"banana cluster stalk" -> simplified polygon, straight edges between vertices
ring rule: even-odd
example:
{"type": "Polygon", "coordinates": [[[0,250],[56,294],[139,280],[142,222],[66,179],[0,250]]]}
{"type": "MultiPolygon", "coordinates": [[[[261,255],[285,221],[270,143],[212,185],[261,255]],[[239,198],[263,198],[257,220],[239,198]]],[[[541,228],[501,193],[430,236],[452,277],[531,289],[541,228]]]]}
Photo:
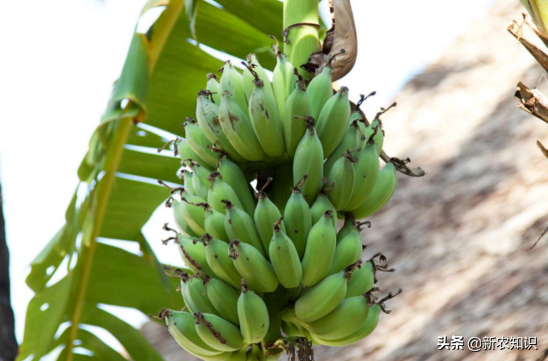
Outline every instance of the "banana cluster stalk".
{"type": "Polygon", "coordinates": [[[172,195],[166,204],[172,208],[178,230],[164,229],[177,233],[172,237],[187,268],[174,273],[181,278],[181,293],[186,307],[181,311],[165,310],[160,314],[169,331],[181,346],[191,354],[204,360],[276,360],[289,343],[295,343],[297,348],[306,349],[305,341],[330,346],[344,346],[360,341],[375,329],[387,298],[376,299],[376,271],[392,271],[381,254],[363,262],[362,228],[371,223],[357,221],[378,211],[389,201],[396,187],[396,167],[393,163],[380,164],[384,136],[379,115],[369,125],[358,106],[353,112],[345,86],[335,93],[332,86],[331,60],[312,81],[305,81],[283,53],[277,51],[277,64],[271,79],[253,54],[248,57],[242,73],[229,62],[224,63],[221,78],[209,73],[205,89],[198,93],[195,117],[188,117],[184,124],[186,136],[175,144],[182,161],[181,177],[184,186],[172,190],[172,195]],[[337,219],[344,219],[344,226],[337,232],[337,219]]]}

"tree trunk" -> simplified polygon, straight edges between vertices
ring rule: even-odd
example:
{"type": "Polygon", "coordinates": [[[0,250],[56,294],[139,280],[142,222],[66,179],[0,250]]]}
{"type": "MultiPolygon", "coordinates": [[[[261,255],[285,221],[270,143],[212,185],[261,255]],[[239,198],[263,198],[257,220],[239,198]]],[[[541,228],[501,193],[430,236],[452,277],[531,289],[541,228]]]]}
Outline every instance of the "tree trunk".
{"type": "Polygon", "coordinates": [[[6,240],[5,223],[2,204],[3,204],[1,185],[0,187],[0,361],[10,361],[15,360],[18,352],[18,346],[15,338],[14,327],[14,317],[10,302],[10,290],[9,267],[9,253],[6,240]]]}

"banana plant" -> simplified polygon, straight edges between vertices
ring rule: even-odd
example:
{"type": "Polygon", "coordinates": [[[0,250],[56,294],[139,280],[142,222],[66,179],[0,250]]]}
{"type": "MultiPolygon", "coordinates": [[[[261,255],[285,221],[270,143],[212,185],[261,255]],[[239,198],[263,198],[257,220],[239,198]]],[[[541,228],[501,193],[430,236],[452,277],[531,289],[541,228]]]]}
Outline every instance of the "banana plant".
{"type": "Polygon", "coordinates": [[[251,51],[256,53],[262,65],[271,70],[277,60],[268,52],[271,42],[270,34],[281,36],[283,4],[276,0],[217,0],[215,5],[210,2],[195,0],[150,0],[140,14],[161,6],[164,11],[145,34],[135,31],[121,75],[114,85],[111,96],[103,116],[89,142],[89,149],[78,169],[79,182],[66,212],[66,223],[33,261],[27,283],[35,294],[28,306],[23,340],[17,360],[38,360],[44,358],[62,360],[162,360],[161,356],[136,329],[112,312],[108,305],[137,310],[145,314],[156,313],[162,306],[180,310],[184,305],[176,291],[177,284],[165,276],[163,267],[154,254],[148,242],[141,230],[153,212],[169,195],[169,190],[156,183],[157,178],[176,184],[182,183],[175,172],[181,164],[177,158],[155,152],[169,140],[158,134],[171,133],[174,137],[184,137],[184,129],[180,125],[186,116],[194,113],[196,95],[205,81],[204,74],[223,65],[213,54],[212,49],[242,59],[251,51]],[[117,339],[125,350],[115,349],[97,336],[89,326],[105,330],[117,339]],[[116,246],[120,242],[138,247],[139,251],[134,253],[116,246]]]}

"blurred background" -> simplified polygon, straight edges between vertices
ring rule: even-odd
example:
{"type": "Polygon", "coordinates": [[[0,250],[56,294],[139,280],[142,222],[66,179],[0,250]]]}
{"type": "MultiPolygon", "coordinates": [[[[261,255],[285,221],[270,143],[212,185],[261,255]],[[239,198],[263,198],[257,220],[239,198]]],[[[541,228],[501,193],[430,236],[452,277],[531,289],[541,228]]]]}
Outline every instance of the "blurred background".
{"type": "MultiPolygon", "coordinates": [[[[399,187],[389,205],[371,219],[373,227],[363,233],[370,255],[382,250],[398,273],[379,276],[384,292],[402,287],[405,293],[389,303],[392,315],[383,317],[375,333],[357,345],[342,349],[316,349],[316,360],[543,360],[548,343],[548,244],[544,240],[533,250],[529,249],[548,223],[548,162],[535,146],[535,140],[548,140],[548,127],[517,108],[513,93],[519,80],[547,89],[541,69],[505,28],[524,11],[517,0],[466,0],[446,2],[432,0],[376,2],[354,0],[353,5],[358,30],[359,54],[355,69],[339,83],[350,88],[352,101],[376,89],[378,95],[364,105],[369,116],[395,99],[399,105],[384,116],[385,149],[391,156],[408,157],[428,172],[427,177],[416,179],[399,175],[399,187]],[[438,335],[473,337],[537,337],[539,351],[437,351],[438,335]]],[[[1,3],[0,28],[4,35],[0,69],[0,177],[11,262],[12,303],[15,313],[17,336],[21,342],[26,307],[33,294],[24,283],[29,264],[64,222],[64,213],[77,183],[76,170],[87,149],[89,139],[107,103],[113,81],[119,76],[137,18],[146,1],[103,0],[61,0],[53,2],[34,1],[1,3]]],[[[137,312],[124,317],[155,341],[167,360],[188,359],[161,326],[145,323],[148,319],[137,312]]],[[[161,226],[169,216],[161,207],[145,228],[160,261],[180,265],[178,255],[161,246],[161,226]]]]}

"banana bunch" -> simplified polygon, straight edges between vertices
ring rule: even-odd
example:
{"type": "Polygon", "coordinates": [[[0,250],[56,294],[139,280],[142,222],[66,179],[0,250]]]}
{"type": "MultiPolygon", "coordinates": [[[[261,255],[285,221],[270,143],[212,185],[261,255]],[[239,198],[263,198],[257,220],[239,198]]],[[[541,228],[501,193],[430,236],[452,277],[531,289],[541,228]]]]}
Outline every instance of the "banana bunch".
{"type": "Polygon", "coordinates": [[[363,263],[362,229],[371,223],[356,221],[376,213],[389,201],[396,187],[396,165],[390,162],[381,167],[380,160],[384,137],[379,115],[369,125],[358,105],[353,112],[345,86],[333,93],[330,62],[307,84],[283,53],[278,52],[272,80],[253,55],[248,56],[242,73],[229,62],[225,62],[220,79],[209,73],[206,88],[198,93],[195,118],[187,118],[184,124],[186,137],[175,143],[182,165],[180,176],[184,186],[174,189],[166,205],[171,207],[178,230],[164,228],[175,233],[172,237],[187,269],[174,272],[181,280],[180,290],[186,307],[182,311],[164,310],[160,316],[177,342],[190,353],[204,360],[276,360],[290,342],[298,348],[307,349],[304,341],[330,346],[345,346],[363,339],[375,329],[385,302],[394,295],[379,300],[374,296],[377,271],[392,271],[380,253],[363,263]],[[344,225],[337,231],[337,219],[344,219],[344,225]]]}

